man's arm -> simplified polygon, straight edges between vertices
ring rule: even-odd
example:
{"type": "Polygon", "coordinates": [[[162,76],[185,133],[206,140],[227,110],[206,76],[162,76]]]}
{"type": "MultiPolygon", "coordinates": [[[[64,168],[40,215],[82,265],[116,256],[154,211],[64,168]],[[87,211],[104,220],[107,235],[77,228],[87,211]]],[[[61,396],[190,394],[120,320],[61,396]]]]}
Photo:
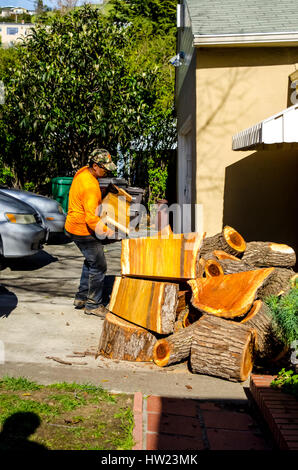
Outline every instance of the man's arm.
{"type": "Polygon", "coordinates": [[[98,212],[98,208],[101,202],[101,193],[99,187],[97,192],[92,189],[90,191],[86,190],[84,196],[83,203],[85,214],[85,219],[86,223],[91,230],[94,231],[99,238],[106,237],[111,237],[114,232],[105,225],[97,214],[98,212]]]}

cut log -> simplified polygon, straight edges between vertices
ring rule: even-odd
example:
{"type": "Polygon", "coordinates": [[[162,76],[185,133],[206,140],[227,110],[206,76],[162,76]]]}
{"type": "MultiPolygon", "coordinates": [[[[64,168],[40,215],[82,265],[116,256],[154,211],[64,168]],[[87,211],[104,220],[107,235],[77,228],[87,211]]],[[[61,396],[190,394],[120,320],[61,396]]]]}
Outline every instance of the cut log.
{"type": "Polygon", "coordinates": [[[294,250],[289,246],[284,244],[280,244],[271,242],[249,242],[243,255],[242,261],[254,266],[259,267],[275,266],[276,267],[290,267],[295,265],[296,261],[296,255],[294,250]]]}
{"type": "Polygon", "coordinates": [[[285,345],[278,337],[276,333],[277,329],[277,325],[275,323],[269,308],[265,303],[260,300],[256,300],[251,309],[241,321],[241,324],[244,324],[250,328],[254,328],[257,334],[256,349],[256,357],[262,361],[264,360],[268,361],[273,360],[283,351],[285,345]]]}
{"type": "Polygon", "coordinates": [[[193,295],[191,301],[194,307],[203,312],[217,316],[227,318],[232,318],[244,315],[251,307],[256,297],[258,291],[274,270],[274,268],[261,269],[238,273],[221,276],[211,277],[202,279],[191,280],[187,283],[191,286],[193,295]]]}
{"type": "Polygon", "coordinates": [[[179,331],[181,329],[185,328],[184,323],[185,314],[186,315],[188,314],[183,311],[181,312],[180,312],[176,318],[175,324],[174,325],[174,329],[173,333],[175,333],[179,331]]]}
{"type": "Polygon", "coordinates": [[[107,189],[107,193],[102,202],[100,209],[99,214],[104,224],[113,230],[117,232],[116,237],[123,238],[123,235],[129,235],[130,213],[130,205],[132,201],[132,196],[128,194],[125,190],[114,185],[110,184],[107,189]]]}
{"type": "Polygon", "coordinates": [[[291,269],[283,268],[275,268],[274,272],[270,277],[267,283],[259,290],[258,294],[258,298],[263,300],[272,295],[281,295],[285,294],[290,290],[291,286],[291,279],[295,276],[295,272],[291,269]]]}
{"type": "Polygon", "coordinates": [[[219,261],[218,261],[222,269],[224,274],[231,274],[241,272],[250,271],[255,269],[256,268],[246,263],[241,260],[237,260],[237,261],[229,259],[223,259],[219,261]]]}
{"type": "Polygon", "coordinates": [[[196,269],[196,278],[200,278],[203,277],[205,269],[205,264],[206,262],[204,258],[200,257],[200,253],[199,252],[197,256],[196,269]]]}
{"type": "Polygon", "coordinates": [[[179,290],[178,295],[178,303],[177,307],[176,314],[177,315],[187,307],[187,306],[190,302],[192,293],[190,289],[188,290],[179,290]]]}
{"type": "Polygon", "coordinates": [[[179,329],[188,327],[189,326],[198,320],[202,314],[196,309],[191,305],[187,305],[184,310],[183,310],[178,314],[176,319],[174,328],[174,332],[177,332],[179,329]]]}
{"type": "MultiPolygon", "coordinates": [[[[231,274],[233,273],[247,271],[255,269],[256,268],[248,264],[243,262],[239,259],[229,254],[227,258],[225,255],[220,254],[218,259],[215,254],[219,250],[214,250],[216,251],[204,255],[205,265],[205,271],[206,277],[212,277],[221,275],[226,274],[231,274]]],[[[219,253],[224,253],[223,251],[219,253]]]]}
{"type": "Polygon", "coordinates": [[[157,340],[155,336],[147,330],[124,320],[109,312],[105,318],[99,344],[97,356],[102,355],[107,358],[120,360],[140,362],[149,362],[153,360],[153,348],[157,340]]]}
{"type": "Polygon", "coordinates": [[[181,329],[177,332],[171,335],[166,338],[161,339],[156,342],[153,349],[153,359],[156,364],[161,367],[167,366],[176,363],[180,362],[187,359],[190,354],[190,350],[192,341],[193,331],[198,322],[198,321],[191,325],[186,328],[181,329]]]}
{"type": "Polygon", "coordinates": [[[145,278],[153,278],[175,280],[182,280],[195,279],[197,276],[199,253],[204,235],[196,233],[184,234],[172,234],[165,237],[159,236],[122,240],[121,269],[122,275],[145,278]]]}
{"type": "Polygon", "coordinates": [[[237,381],[245,381],[251,372],[254,363],[256,332],[245,325],[204,314],[198,323],[198,327],[193,329],[191,351],[190,358],[191,368],[194,373],[204,374],[223,378],[228,380],[237,381]]]}
{"type": "Polygon", "coordinates": [[[206,253],[211,252],[215,250],[221,250],[233,255],[242,255],[246,248],[246,243],[242,236],[234,229],[229,226],[225,226],[222,232],[215,235],[211,237],[206,237],[203,242],[201,250],[201,255],[203,258],[206,253]]]}
{"type": "Polygon", "coordinates": [[[224,275],[224,271],[220,263],[215,259],[206,259],[205,262],[205,271],[206,277],[213,277],[217,276],[224,275]]]}
{"type": "Polygon", "coordinates": [[[114,283],[109,305],[109,310],[120,317],[137,325],[160,334],[169,334],[173,332],[175,323],[178,300],[178,292],[179,286],[173,283],[161,282],[140,279],[116,277],[114,283]]]}
{"type": "Polygon", "coordinates": [[[236,261],[241,261],[237,257],[226,252],[222,250],[215,250],[211,253],[219,260],[228,259],[236,261]]]}

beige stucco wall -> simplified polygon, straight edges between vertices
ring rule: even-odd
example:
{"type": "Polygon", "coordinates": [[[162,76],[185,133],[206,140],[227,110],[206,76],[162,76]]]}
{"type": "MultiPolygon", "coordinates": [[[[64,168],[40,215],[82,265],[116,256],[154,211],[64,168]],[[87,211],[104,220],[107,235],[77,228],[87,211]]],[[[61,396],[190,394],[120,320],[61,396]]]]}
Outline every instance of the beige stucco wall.
{"type": "Polygon", "coordinates": [[[33,25],[32,24],[10,23],[0,23],[0,34],[2,45],[5,46],[12,44],[14,42],[19,39],[22,39],[28,35],[33,25]],[[7,28],[17,28],[17,33],[15,34],[7,34],[7,28]]]}
{"type": "Polygon", "coordinates": [[[221,231],[223,221],[223,203],[226,167],[249,155],[252,152],[236,152],[232,150],[232,136],[238,132],[286,108],[288,100],[288,76],[296,69],[295,64],[298,60],[298,47],[241,47],[237,48],[203,48],[197,50],[196,77],[196,203],[203,204],[204,212],[204,228],[209,236],[221,231]]]}
{"type": "Polygon", "coordinates": [[[253,152],[249,152],[249,155],[226,168],[225,177],[224,210],[223,220],[224,224],[235,226],[244,237],[246,241],[271,241],[291,245],[298,254],[297,221],[298,203],[297,199],[298,173],[298,144],[280,144],[275,146],[266,146],[267,148],[253,152]]]}

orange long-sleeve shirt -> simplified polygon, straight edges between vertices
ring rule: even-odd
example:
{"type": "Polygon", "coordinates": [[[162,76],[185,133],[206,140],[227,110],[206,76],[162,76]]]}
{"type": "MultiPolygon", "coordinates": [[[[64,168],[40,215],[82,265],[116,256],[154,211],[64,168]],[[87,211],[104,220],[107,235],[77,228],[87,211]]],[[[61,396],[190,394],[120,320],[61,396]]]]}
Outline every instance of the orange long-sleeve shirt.
{"type": "Polygon", "coordinates": [[[106,231],[107,227],[101,223],[101,218],[97,215],[99,206],[102,200],[100,187],[98,181],[90,172],[86,166],[77,171],[72,182],[69,193],[69,199],[68,212],[65,224],[65,229],[70,233],[76,235],[87,236],[96,231],[96,226],[100,223],[102,231],[106,231]]]}

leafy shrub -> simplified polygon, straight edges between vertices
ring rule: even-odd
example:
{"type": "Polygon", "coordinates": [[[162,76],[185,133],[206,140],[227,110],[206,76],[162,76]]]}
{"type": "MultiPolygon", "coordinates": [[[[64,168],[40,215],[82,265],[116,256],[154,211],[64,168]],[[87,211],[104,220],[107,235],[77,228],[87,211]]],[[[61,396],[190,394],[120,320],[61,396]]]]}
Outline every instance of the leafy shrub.
{"type": "Polygon", "coordinates": [[[266,302],[270,309],[271,313],[274,318],[275,322],[277,326],[277,335],[286,345],[290,345],[293,341],[298,339],[298,287],[296,283],[289,291],[286,295],[278,297],[279,296],[271,296],[266,299],[266,302]]]}
{"type": "Polygon", "coordinates": [[[14,179],[14,175],[12,171],[9,167],[3,165],[0,159],[0,185],[3,185],[12,186],[15,178],[14,179]]]}
{"type": "Polygon", "coordinates": [[[271,387],[276,389],[280,389],[285,392],[288,393],[293,394],[298,400],[298,374],[293,374],[295,373],[291,370],[286,371],[284,367],[278,374],[276,378],[271,383],[271,387]]]}

